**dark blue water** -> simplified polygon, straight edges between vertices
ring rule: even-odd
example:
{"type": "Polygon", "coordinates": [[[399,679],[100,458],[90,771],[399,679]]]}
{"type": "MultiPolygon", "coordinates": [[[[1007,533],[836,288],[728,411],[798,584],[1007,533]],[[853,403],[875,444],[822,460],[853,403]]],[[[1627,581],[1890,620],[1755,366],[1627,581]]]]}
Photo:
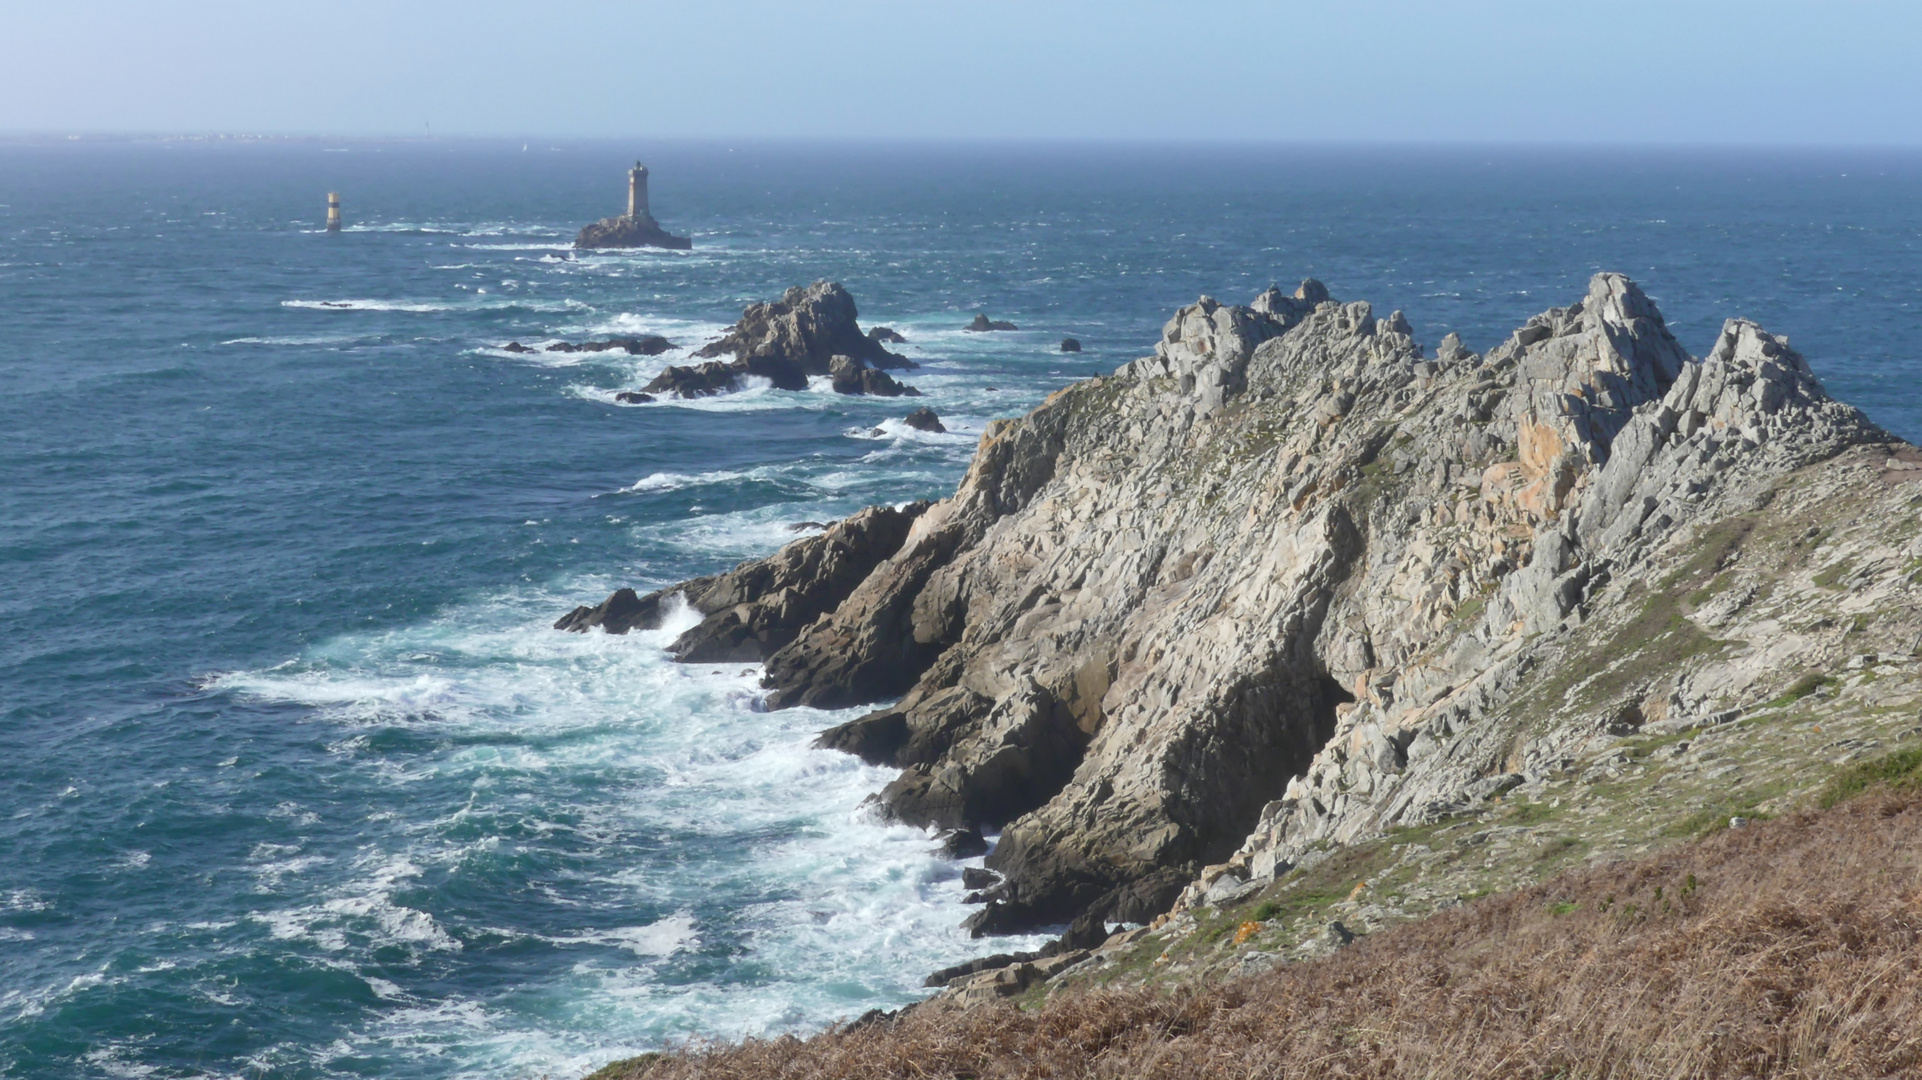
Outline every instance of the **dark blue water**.
{"type": "Polygon", "coordinates": [[[805,747],[827,714],[755,712],[751,667],[684,669],[662,662],[663,635],[571,637],[545,629],[563,609],[622,584],[660,584],[774,549],[792,522],[950,490],[986,421],[1025,410],[1059,384],[1145,353],[1173,308],[1203,292],[1233,301],[1314,274],[1340,297],[1403,310],[1427,343],[1454,329],[1481,350],[1537,310],[1574,301],[1596,269],[1626,270],[1656,296],[1685,345],[1702,352],[1725,316],[1746,315],[1792,337],[1830,388],[1902,435],[1922,437],[1922,156],[1894,154],[1478,151],[1156,147],[662,145],[646,147],[657,216],[696,239],[696,251],[561,258],[575,227],[620,208],[631,145],[155,143],[0,144],[0,1076],[561,1077],[677,1037],[802,1029],[914,998],[923,972],[967,953],[956,868],[931,857],[922,834],[870,821],[858,804],[886,775],[805,747]],[[902,404],[760,390],[701,403],[624,407],[612,400],[676,358],[508,355],[499,344],[653,331],[698,346],[752,301],[819,277],[845,282],[868,322],[900,327],[925,368],[910,376],[958,433],[923,437],[894,423],[902,404]],[[350,231],[318,234],[326,191],[342,191],[350,231]],[[1016,335],[959,334],[976,310],[1021,324],[1016,335]],[[1070,333],[1089,351],[1064,359],[1054,345],[1070,333]]]}

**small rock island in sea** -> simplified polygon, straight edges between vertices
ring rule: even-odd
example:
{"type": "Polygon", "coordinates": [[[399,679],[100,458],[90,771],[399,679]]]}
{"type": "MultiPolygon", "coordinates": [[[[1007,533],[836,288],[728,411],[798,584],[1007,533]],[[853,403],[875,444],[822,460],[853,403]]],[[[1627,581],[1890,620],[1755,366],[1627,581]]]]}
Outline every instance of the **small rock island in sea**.
{"type": "Polygon", "coordinates": [[[647,184],[648,169],[637,160],[629,175],[628,209],[625,214],[602,219],[583,228],[574,243],[576,249],[655,247],[677,250],[691,250],[691,239],[666,232],[649,212],[647,184]]]}

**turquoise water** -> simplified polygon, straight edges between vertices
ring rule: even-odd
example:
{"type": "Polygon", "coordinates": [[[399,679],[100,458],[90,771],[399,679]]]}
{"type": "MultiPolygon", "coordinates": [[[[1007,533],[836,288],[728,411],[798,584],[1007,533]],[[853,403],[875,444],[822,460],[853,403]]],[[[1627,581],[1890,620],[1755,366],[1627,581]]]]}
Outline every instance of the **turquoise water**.
{"type": "Polygon", "coordinates": [[[801,1030],[914,999],[927,969],[1010,944],[965,939],[958,868],[932,856],[924,834],[870,819],[860,804],[888,775],[806,745],[837,714],[756,711],[752,667],[674,667],[659,652],[668,634],[574,637],[547,629],[556,615],[622,584],[658,585],[773,550],[792,522],[951,491],[985,422],[1024,411],[1055,387],[1147,352],[1172,309],[1204,292],[1232,301],[1314,274],[1341,297],[1404,310],[1424,342],[1453,330],[1483,350],[1536,310],[1574,301],[1595,269],[1626,270],[1656,297],[1685,346],[1703,352],[1725,316],[1749,314],[1801,347],[1830,388],[1902,435],[1922,437],[1922,157],[1913,154],[756,144],[649,145],[655,214],[695,251],[562,257],[576,227],[620,208],[635,146],[581,143],[0,143],[0,894],[0,1076],[559,1077],[678,1038],[801,1030]],[[925,436],[896,424],[903,403],[772,391],[632,408],[613,401],[680,356],[510,355],[499,344],[651,332],[697,347],[754,301],[820,277],[845,282],[869,324],[901,328],[923,368],[908,375],[956,434],[925,436]],[[342,191],[349,231],[318,233],[328,189],[342,191]],[[1015,334],[960,334],[976,310],[1022,325],[1015,334]]]}

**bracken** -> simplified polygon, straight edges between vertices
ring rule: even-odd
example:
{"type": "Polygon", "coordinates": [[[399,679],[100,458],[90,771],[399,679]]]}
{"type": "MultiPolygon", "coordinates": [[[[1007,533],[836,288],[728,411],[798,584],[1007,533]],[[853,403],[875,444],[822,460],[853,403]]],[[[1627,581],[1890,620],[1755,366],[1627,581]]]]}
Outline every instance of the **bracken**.
{"type": "Polygon", "coordinates": [[[1828,809],[1724,831],[1653,857],[1574,873],[1529,889],[1489,898],[1368,938],[1326,959],[1288,965],[1253,978],[1170,990],[1101,990],[1059,995],[1034,1012],[1003,1005],[964,1010],[920,1008],[893,1020],[819,1035],[692,1048],[608,1066],[594,1080],[947,1078],[1201,1077],[1350,1078],[1373,1077],[1543,1078],[1886,1077],[1922,1075],[1922,792],[1879,784],[1869,794],[1828,809]]]}

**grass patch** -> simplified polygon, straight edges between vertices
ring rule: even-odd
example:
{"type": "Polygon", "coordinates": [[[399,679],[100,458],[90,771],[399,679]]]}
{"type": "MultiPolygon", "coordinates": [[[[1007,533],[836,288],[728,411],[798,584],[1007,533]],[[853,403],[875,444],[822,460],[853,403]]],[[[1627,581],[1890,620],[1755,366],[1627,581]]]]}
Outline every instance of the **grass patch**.
{"type": "Polygon", "coordinates": [[[1687,598],[1688,603],[1693,607],[1699,607],[1707,603],[1717,594],[1727,589],[1734,579],[1734,571],[1724,571],[1711,580],[1708,584],[1692,593],[1687,598]]]}
{"type": "Polygon", "coordinates": [[[1853,558],[1845,558],[1812,576],[1813,583],[1821,587],[1835,589],[1841,589],[1839,582],[1851,571],[1853,564],[1853,558]]]}
{"type": "Polygon", "coordinates": [[[1820,794],[1819,805],[1825,809],[1878,788],[1905,790],[1922,789],[1922,748],[1910,748],[1893,752],[1879,758],[1848,767],[1833,777],[1820,794]]]}
{"type": "Polygon", "coordinates": [[[1770,785],[1765,787],[1737,793],[1713,803],[1666,827],[1663,832],[1669,836],[1698,837],[1708,835],[1727,828],[1731,818],[1740,817],[1753,821],[1766,820],[1773,816],[1757,809],[1763,802],[1779,793],[1779,785],[1770,785]]]}
{"type": "Polygon", "coordinates": [[[1762,708],[1779,708],[1784,707],[1812,694],[1836,681],[1833,677],[1818,673],[1809,673],[1800,678],[1788,688],[1783,695],[1765,704],[1762,708]]]}

